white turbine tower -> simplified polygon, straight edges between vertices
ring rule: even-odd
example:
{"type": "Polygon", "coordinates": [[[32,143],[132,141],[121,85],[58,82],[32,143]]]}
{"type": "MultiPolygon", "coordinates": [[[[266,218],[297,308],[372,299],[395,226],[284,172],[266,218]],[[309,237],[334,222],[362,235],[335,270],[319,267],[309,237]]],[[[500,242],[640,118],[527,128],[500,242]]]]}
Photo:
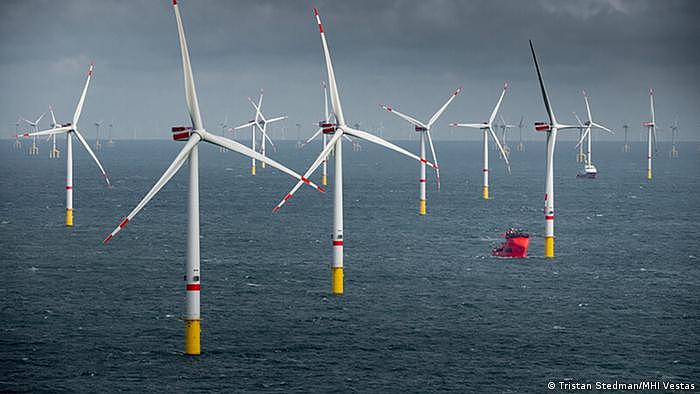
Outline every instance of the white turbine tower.
{"type": "Polygon", "coordinates": [[[100,140],[100,135],[99,131],[101,124],[102,126],[103,121],[99,121],[94,123],[95,127],[96,125],[96,133],[95,150],[99,152],[100,151],[101,151],[102,144],[100,140]]]}
{"type": "Polygon", "coordinates": [[[656,129],[655,118],[653,89],[649,89],[650,105],[650,111],[651,121],[643,122],[643,126],[647,127],[648,131],[647,142],[648,142],[647,169],[647,179],[650,180],[652,179],[652,163],[653,153],[656,149],[656,129]]]}
{"type": "MultiPolygon", "coordinates": [[[[221,128],[221,136],[224,137],[225,137],[226,130],[229,128],[228,121],[228,116],[226,113],[224,121],[219,124],[219,125],[221,128]]],[[[219,147],[220,152],[227,152],[227,149],[223,147],[219,147]]]]}
{"type": "Polygon", "coordinates": [[[235,141],[207,132],[204,128],[200,113],[184,30],[181,17],[176,0],[172,1],[177,24],[182,59],[185,88],[185,96],[192,127],[172,127],[173,139],[187,142],[161,177],[138,204],[114,230],[105,238],[104,243],[109,241],[134,218],[137,213],[145,206],[178,171],[187,160],[189,164],[189,182],[188,205],[186,280],[185,334],[185,353],[189,355],[197,355],[201,354],[200,343],[200,285],[201,281],[200,262],[199,196],[198,144],[203,141],[237,152],[264,162],[275,168],[320,190],[322,189],[286,167],[254,151],[235,141]]]}
{"type": "Polygon", "coordinates": [[[114,147],[113,132],[113,120],[109,123],[108,142],[108,146],[112,147],[113,145],[114,147]]]}
{"type": "Polygon", "coordinates": [[[21,117],[21,120],[28,124],[33,130],[32,136],[33,136],[32,140],[32,144],[28,151],[28,155],[33,156],[38,155],[39,151],[38,147],[36,143],[36,134],[39,130],[38,125],[42,118],[45,116],[46,112],[44,112],[41,116],[34,121],[33,122],[21,117]]]}
{"type": "Polygon", "coordinates": [[[426,215],[427,211],[427,196],[426,185],[427,181],[426,172],[426,165],[427,161],[426,154],[426,139],[429,144],[436,173],[436,177],[438,189],[440,189],[440,184],[439,167],[434,146],[430,132],[431,128],[458,94],[461,92],[462,88],[460,87],[452,93],[444,105],[437,110],[426,123],[419,121],[413,117],[402,113],[386,105],[381,105],[382,108],[392,113],[405,120],[414,126],[415,131],[418,133],[420,158],[419,199],[419,215],[426,215]]]}
{"type": "Polygon", "coordinates": [[[508,172],[510,173],[510,167],[507,155],[504,150],[494,130],[494,121],[506,92],[508,87],[508,83],[505,83],[502,93],[490,117],[488,122],[470,124],[472,123],[453,123],[449,126],[479,129],[483,130],[483,191],[482,195],[485,200],[489,200],[489,178],[488,173],[489,169],[488,146],[488,142],[489,136],[491,136],[499,149],[506,164],[508,172]]]}
{"type": "MultiPolygon", "coordinates": [[[[403,154],[420,162],[421,158],[383,139],[369,133],[349,127],[346,123],[343,113],[329,50],[321,20],[316,8],[314,8],[314,13],[319,29],[326,67],[332,108],[335,121],[328,129],[334,132],[326,147],[316,159],[303,176],[308,178],[322,163],[333,149],[335,153],[334,160],[334,209],[332,238],[333,260],[331,265],[332,289],[332,294],[343,294],[343,269],[344,265],[343,256],[344,235],[343,230],[343,181],[342,158],[342,137],[346,134],[371,142],[403,154]]],[[[298,182],[294,187],[272,211],[278,211],[293,195],[303,182],[298,182]]]]}
{"type": "Polygon", "coordinates": [[[545,257],[550,258],[554,258],[554,184],[553,180],[554,172],[554,150],[556,142],[557,133],[559,130],[574,129],[579,129],[580,126],[562,124],[558,123],[549,100],[547,94],[540,70],[532,41],[529,42],[545,108],[549,118],[549,123],[543,122],[535,122],[535,130],[546,132],[546,141],[547,145],[546,158],[545,191],[544,199],[545,203],[544,211],[545,217],[545,257]]]}
{"type": "Polygon", "coordinates": [[[21,135],[25,137],[49,135],[67,134],[66,157],[66,211],[65,224],[70,227],[73,226],[73,182],[72,135],[76,137],[96,163],[105,179],[108,186],[110,185],[106,172],[87,142],[78,130],[78,123],[82,110],[88,88],[93,72],[93,65],[90,65],[87,76],[86,82],[75,111],[72,122],[60,125],[56,124],[58,127],[33,133],[28,133],[21,135]]]}
{"type": "MultiPolygon", "coordinates": [[[[266,143],[270,142],[274,149],[274,144],[267,134],[267,124],[283,120],[289,118],[286,116],[281,116],[270,119],[266,119],[262,113],[261,109],[263,98],[263,91],[261,88],[259,99],[257,105],[249,96],[248,99],[255,110],[255,119],[239,126],[233,128],[233,130],[243,129],[247,127],[251,127],[251,150],[257,150],[256,135],[256,128],[261,134],[261,138],[260,151],[262,156],[266,156],[266,143]]],[[[256,160],[253,158],[251,162],[251,174],[256,176],[256,160]]],[[[265,169],[265,162],[263,161],[261,165],[265,169]]]]}
{"type": "Polygon", "coordinates": [[[678,120],[675,120],[673,124],[670,126],[672,142],[672,148],[670,152],[669,153],[670,158],[677,158],[679,157],[679,153],[676,145],[677,141],[677,137],[679,129],[679,124],[678,120]]]}
{"type": "Polygon", "coordinates": [[[19,138],[20,130],[20,123],[22,118],[18,116],[18,118],[15,125],[16,125],[16,129],[15,130],[16,134],[15,139],[14,150],[22,151],[22,141],[20,137],[19,138]]]}
{"type": "Polygon", "coordinates": [[[519,142],[517,146],[517,151],[521,152],[524,151],[524,146],[522,136],[522,131],[524,127],[524,116],[521,116],[520,122],[519,122],[517,126],[519,130],[519,142]]]}
{"type": "Polygon", "coordinates": [[[510,155],[510,148],[507,141],[507,134],[509,130],[516,127],[515,125],[508,124],[505,120],[502,115],[498,114],[501,121],[501,124],[498,126],[501,128],[501,132],[502,138],[501,140],[504,152],[508,158],[510,155]]]}
{"type": "MultiPolygon", "coordinates": [[[[592,128],[603,130],[611,134],[614,134],[612,130],[600,124],[593,121],[590,109],[588,97],[585,91],[582,91],[586,106],[588,120],[583,124],[586,128],[576,146],[577,147],[582,146],[585,137],[587,137],[586,159],[583,173],[578,173],[576,177],[587,178],[596,178],[597,174],[597,169],[592,162],[592,144],[591,142],[592,128]]],[[[576,119],[581,123],[579,118],[576,119]]]]}
{"type": "Polygon", "coordinates": [[[630,147],[628,135],[628,131],[630,127],[626,122],[622,127],[623,127],[625,135],[624,136],[624,144],[622,150],[622,152],[626,153],[630,152],[630,147]]]}
{"type": "MultiPolygon", "coordinates": [[[[51,136],[52,142],[52,148],[50,151],[49,158],[54,159],[59,158],[60,156],[60,150],[57,149],[56,144],[56,134],[52,134],[51,136]]],[[[49,105],[49,111],[51,115],[52,119],[51,128],[53,129],[61,127],[61,125],[56,122],[55,115],[52,109],[51,105],[49,105]]]]}

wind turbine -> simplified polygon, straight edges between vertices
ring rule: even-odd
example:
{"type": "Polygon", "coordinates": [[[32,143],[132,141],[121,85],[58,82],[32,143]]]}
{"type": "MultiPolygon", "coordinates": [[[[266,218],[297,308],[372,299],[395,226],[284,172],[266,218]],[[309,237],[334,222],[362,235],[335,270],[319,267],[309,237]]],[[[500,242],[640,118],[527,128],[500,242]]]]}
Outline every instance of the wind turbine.
{"type": "Polygon", "coordinates": [[[624,144],[622,150],[625,154],[626,153],[630,152],[630,148],[628,136],[628,130],[630,126],[626,123],[623,125],[624,133],[624,144]]]}
{"type": "Polygon", "coordinates": [[[648,140],[647,171],[647,179],[650,180],[652,179],[652,159],[653,155],[652,148],[652,141],[653,139],[654,150],[655,152],[656,140],[656,128],[655,119],[654,104],[653,89],[649,89],[650,105],[650,111],[651,121],[643,122],[642,125],[648,128],[648,135],[647,142],[648,140]]]}
{"type": "Polygon", "coordinates": [[[99,152],[100,151],[101,151],[102,144],[101,144],[99,131],[101,124],[102,126],[103,121],[99,121],[94,123],[95,127],[96,125],[96,135],[95,150],[99,152]]]}
{"type": "MultiPolygon", "coordinates": [[[[309,143],[318,136],[321,135],[323,144],[322,151],[326,148],[328,141],[328,136],[334,133],[333,125],[330,118],[328,107],[328,103],[327,86],[324,80],[321,85],[323,91],[324,101],[324,119],[318,122],[319,129],[309,138],[304,142],[302,143],[301,148],[302,147],[309,143]]],[[[325,157],[322,164],[322,183],[325,187],[327,184],[327,164],[328,158],[325,157]]]]}
{"type": "Polygon", "coordinates": [[[427,211],[427,198],[426,185],[427,181],[426,172],[426,139],[429,144],[436,173],[436,177],[438,190],[440,189],[440,184],[439,167],[434,146],[430,132],[431,128],[458,94],[461,92],[462,88],[460,87],[452,93],[444,105],[437,110],[427,122],[423,122],[419,121],[413,117],[402,113],[386,105],[379,105],[385,110],[398,116],[413,125],[415,130],[418,134],[419,141],[420,163],[419,194],[419,215],[426,215],[427,211]]]}
{"type": "Polygon", "coordinates": [[[30,121],[25,118],[21,117],[21,120],[28,124],[33,130],[32,137],[33,135],[32,141],[32,145],[28,151],[28,155],[33,156],[38,155],[39,150],[36,144],[36,134],[39,130],[38,125],[42,118],[45,116],[46,112],[44,112],[41,116],[34,121],[30,121]]]}
{"type": "MultiPolygon", "coordinates": [[[[343,294],[343,269],[344,265],[343,256],[344,237],[343,230],[343,181],[342,158],[342,137],[346,134],[380,145],[420,161],[421,158],[381,138],[366,132],[349,127],[346,123],[342,108],[327,41],[318,11],[314,7],[314,15],[319,29],[326,67],[333,115],[335,122],[329,128],[334,132],[327,145],[306,172],[303,179],[308,178],[322,163],[332,150],[335,152],[334,159],[334,209],[332,238],[333,260],[331,265],[332,289],[332,294],[343,294]]],[[[294,187],[272,211],[277,212],[293,195],[303,182],[298,182],[294,187]]]]}
{"type": "MultiPolygon", "coordinates": [[[[234,128],[234,130],[243,129],[247,127],[251,127],[251,149],[255,151],[257,147],[256,138],[256,128],[261,134],[261,152],[262,156],[266,156],[266,139],[274,148],[274,144],[267,134],[267,124],[283,120],[289,118],[286,116],[281,116],[270,119],[269,120],[265,118],[261,111],[263,96],[263,91],[261,88],[259,99],[257,104],[249,97],[247,98],[256,111],[255,119],[234,128]]],[[[251,164],[251,174],[256,176],[256,161],[253,157],[251,164]]],[[[266,168],[264,160],[261,164],[262,168],[266,168]]]]}
{"type": "Polygon", "coordinates": [[[524,151],[524,146],[522,136],[522,131],[524,127],[524,116],[521,116],[520,122],[519,122],[517,126],[519,130],[519,142],[517,146],[516,150],[520,152],[524,151]]]}
{"type": "Polygon", "coordinates": [[[499,126],[501,129],[502,133],[502,143],[503,149],[506,155],[506,156],[510,156],[510,149],[508,145],[507,138],[507,133],[509,129],[517,127],[515,125],[511,125],[506,122],[502,115],[498,114],[501,121],[501,125],[499,126]]]}
{"type": "MultiPolygon", "coordinates": [[[[224,137],[225,137],[225,133],[227,128],[229,127],[228,124],[228,116],[226,113],[224,121],[219,124],[219,125],[221,128],[221,136],[224,137]]],[[[227,152],[227,149],[223,147],[219,147],[220,152],[227,152]]]]}
{"type": "Polygon", "coordinates": [[[15,140],[14,149],[17,150],[21,151],[22,149],[22,141],[20,137],[19,138],[20,130],[20,123],[22,118],[18,116],[18,118],[15,125],[16,125],[16,130],[15,128],[16,133],[15,140]]]}
{"type": "Polygon", "coordinates": [[[676,140],[679,128],[679,124],[678,120],[675,120],[673,124],[670,126],[672,141],[672,148],[669,154],[671,158],[677,158],[679,157],[679,153],[676,146],[676,140]]]}
{"type": "MultiPolygon", "coordinates": [[[[61,157],[60,156],[60,150],[57,149],[56,144],[56,134],[52,134],[51,136],[52,142],[52,148],[50,151],[49,158],[53,159],[61,157]]],[[[49,104],[49,109],[52,119],[51,128],[54,129],[60,127],[61,125],[56,122],[55,116],[51,106],[49,104]]]]}
{"type": "Polygon", "coordinates": [[[580,126],[561,124],[557,122],[553,109],[549,101],[540,70],[532,41],[529,42],[545,108],[548,114],[549,119],[549,123],[543,122],[535,122],[535,130],[546,132],[547,150],[546,163],[544,207],[545,221],[545,257],[550,258],[554,258],[554,184],[553,180],[554,170],[554,150],[558,130],[574,129],[578,129],[580,126]]]}
{"type": "Polygon", "coordinates": [[[173,139],[179,141],[188,141],[161,177],[138,204],[126,217],[105,239],[103,243],[109,242],[161,189],[173,177],[187,160],[189,164],[189,182],[188,205],[186,281],[185,334],[185,354],[198,356],[201,352],[200,345],[200,290],[201,284],[200,257],[199,210],[199,195],[198,144],[203,141],[231,150],[267,163],[271,166],[321,191],[321,188],[284,166],[235,141],[207,132],[204,128],[200,113],[185,35],[181,17],[176,0],[172,1],[177,24],[182,59],[185,88],[185,96],[192,126],[172,127],[173,139]]]}
{"type": "Polygon", "coordinates": [[[79,100],[71,123],[59,124],[54,121],[54,125],[60,127],[54,127],[50,129],[31,133],[26,133],[22,135],[23,137],[52,136],[60,134],[66,134],[67,138],[66,153],[66,211],[65,225],[69,227],[73,227],[73,170],[72,147],[72,134],[76,137],[96,163],[105,179],[107,186],[111,185],[104,169],[100,162],[82,135],[78,130],[78,123],[82,110],[88,88],[93,72],[93,65],[91,64],[88,71],[85,85],[79,100]]]}
{"type": "Polygon", "coordinates": [[[113,134],[113,121],[109,123],[108,142],[108,146],[110,146],[110,147],[114,145],[113,134]]]}
{"type": "MultiPolygon", "coordinates": [[[[597,175],[597,168],[592,163],[592,157],[591,132],[592,128],[597,128],[605,131],[609,133],[614,134],[612,130],[600,124],[593,121],[589,104],[588,97],[585,91],[582,91],[583,96],[585,101],[588,119],[584,124],[587,128],[580,138],[577,147],[582,146],[583,141],[587,136],[587,141],[586,160],[583,173],[577,174],[577,177],[588,178],[595,178],[597,175]]],[[[581,123],[579,118],[576,119],[581,123]]]]}
{"type": "Polygon", "coordinates": [[[507,155],[504,150],[494,130],[494,121],[506,92],[508,87],[508,83],[505,83],[502,93],[490,117],[488,122],[480,123],[453,123],[449,126],[479,129],[483,130],[483,191],[482,195],[485,200],[489,200],[489,180],[488,173],[489,169],[488,148],[488,143],[489,135],[492,137],[501,153],[507,167],[508,173],[510,173],[510,167],[507,155]]]}

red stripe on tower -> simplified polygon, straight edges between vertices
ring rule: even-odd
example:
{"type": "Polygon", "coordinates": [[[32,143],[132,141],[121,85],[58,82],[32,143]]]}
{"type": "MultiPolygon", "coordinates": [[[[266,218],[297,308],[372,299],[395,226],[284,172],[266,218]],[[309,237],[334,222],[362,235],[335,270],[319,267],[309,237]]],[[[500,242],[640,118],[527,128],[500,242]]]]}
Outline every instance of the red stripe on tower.
{"type": "Polygon", "coordinates": [[[333,240],[333,246],[343,246],[343,240],[333,240]]]}
{"type": "Polygon", "coordinates": [[[554,220],[554,216],[552,215],[546,215],[545,219],[548,220],[554,220]]]}
{"type": "Polygon", "coordinates": [[[72,188],[72,186],[68,185],[67,187],[66,185],[66,190],[71,190],[72,188]]]}
{"type": "Polygon", "coordinates": [[[186,286],[186,290],[189,291],[200,291],[201,289],[201,285],[199,284],[187,284],[186,286]]]}
{"type": "Polygon", "coordinates": [[[423,183],[427,182],[427,180],[425,179],[419,179],[420,182],[423,183]]]}

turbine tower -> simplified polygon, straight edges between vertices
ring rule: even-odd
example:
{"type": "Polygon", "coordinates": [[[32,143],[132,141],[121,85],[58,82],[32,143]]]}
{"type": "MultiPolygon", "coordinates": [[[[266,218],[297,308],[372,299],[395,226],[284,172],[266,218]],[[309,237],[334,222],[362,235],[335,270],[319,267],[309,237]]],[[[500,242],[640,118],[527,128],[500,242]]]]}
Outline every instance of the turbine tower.
{"type": "Polygon", "coordinates": [[[627,153],[631,152],[630,151],[630,147],[628,135],[628,131],[630,126],[626,123],[623,125],[624,133],[624,144],[622,150],[622,152],[627,153]]]}
{"type": "Polygon", "coordinates": [[[557,122],[554,112],[549,100],[540,70],[532,41],[529,42],[545,108],[549,118],[549,123],[545,122],[535,122],[535,129],[546,133],[546,142],[547,146],[546,157],[545,192],[544,200],[545,230],[545,257],[550,258],[554,258],[554,151],[558,130],[574,129],[578,129],[579,126],[561,124],[557,122]]]}
{"type": "Polygon", "coordinates": [[[419,139],[420,165],[419,192],[419,215],[426,215],[427,211],[427,195],[426,186],[427,182],[426,171],[426,165],[427,161],[426,154],[426,140],[430,147],[433,162],[435,166],[437,186],[440,190],[440,184],[439,167],[434,146],[430,132],[432,127],[456,96],[461,92],[462,88],[460,87],[453,92],[448,99],[432,116],[427,122],[423,122],[419,121],[413,117],[402,113],[386,105],[381,105],[382,108],[398,116],[413,125],[419,139]]]}
{"type": "Polygon", "coordinates": [[[651,120],[641,124],[647,128],[648,133],[647,140],[648,144],[647,157],[647,179],[650,180],[652,179],[652,162],[653,154],[656,150],[656,126],[655,122],[654,101],[653,89],[649,89],[650,105],[650,112],[651,120]],[[652,151],[652,144],[654,149],[652,151]]]}
{"type": "Polygon", "coordinates": [[[82,110],[90,81],[93,74],[93,65],[91,64],[88,71],[85,85],[79,100],[71,123],[59,124],[54,121],[54,125],[51,129],[23,134],[24,137],[51,136],[62,134],[66,134],[67,139],[66,144],[66,209],[65,224],[69,227],[73,227],[73,176],[72,137],[74,134],[98,166],[108,186],[110,185],[106,172],[87,142],[78,130],[78,123],[82,110]]]}
{"type": "Polygon", "coordinates": [[[453,123],[449,126],[477,129],[483,130],[483,182],[482,195],[483,199],[488,200],[489,198],[489,178],[488,174],[489,168],[489,161],[488,144],[489,136],[491,136],[499,149],[506,164],[508,173],[510,173],[510,167],[507,155],[504,150],[495,132],[494,128],[495,126],[494,121],[507,90],[509,84],[505,83],[502,92],[498,101],[492,112],[488,122],[478,123],[453,123]]]}
{"type": "Polygon", "coordinates": [[[518,123],[519,135],[519,142],[516,149],[519,152],[523,152],[524,148],[522,136],[522,131],[524,127],[524,116],[521,116],[520,122],[518,123]]]}
{"type": "Polygon", "coordinates": [[[185,329],[185,353],[189,355],[197,355],[201,354],[200,337],[200,292],[201,286],[199,212],[199,195],[198,144],[203,141],[240,153],[266,163],[295,178],[304,180],[306,184],[320,190],[320,188],[286,167],[254,151],[235,141],[207,132],[204,128],[200,113],[185,35],[180,14],[176,0],[172,0],[177,24],[181,51],[185,88],[185,96],[192,126],[172,127],[174,141],[188,141],[161,177],[138,204],[126,217],[105,239],[103,243],[109,242],[161,189],[188,160],[189,165],[188,221],[187,228],[187,255],[185,279],[186,283],[185,329]]]}
{"type": "Polygon", "coordinates": [[[108,140],[108,146],[112,147],[113,145],[114,147],[113,132],[113,121],[109,123],[108,140]]]}
{"type": "MultiPolygon", "coordinates": [[[[366,132],[349,127],[346,123],[342,108],[329,50],[323,26],[318,11],[314,7],[314,15],[319,29],[328,78],[327,78],[331,101],[334,123],[326,129],[334,134],[325,148],[306,172],[302,181],[308,181],[308,177],[319,167],[332,150],[335,152],[334,159],[334,209],[332,238],[333,260],[331,266],[331,285],[332,293],[338,295],[344,292],[343,278],[344,262],[343,201],[342,137],[346,133],[353,136],[379,145],[403,154],[420,162],[421,158],[381,138],[366,132]]],[[[277,212],[293,195],[304,182],[298,182],[295,186],[272,211],[277,212]]]]}
{"type": "Polygon", "coordinates": [[[99,152],[102,148],[102,145],[100,139],[100,135],[99,131],[101,124],[102,126],[103,121],[97,121],[99,122],[95,122],[94,124],[96,128],[96,135],[95,150],[99,152]]]}
{"type": "Polygon", "coordinates": [[[511,125],[506,122],[502,115],[498,114],[501,121],[501,125],[498,126],[502,129],[501,130],[502,139],[501,139],[504,152],[508,158],[510,155],[510,148],[508,145],[507,138],[507,134],[508,130],[516,127],[515,125],[511,125]]]}
{"type": "MultiPolygon", "coordinates": [[[[52,148],[50,151],[49,158],[52,159],[56,159],[60,157],[60,151],[56,146],[56,134],[52,134],[51,136],[52,142],[52,148]]],[[[52,109],[51,105],[49,105],[49,109],[52,119],[51,127],[52,129],[60,127],[60,126],[56,121],[54,113],[52,109]]]]}
{"type": "Polygon", "coordinates": [[[670,126],[671,132],[672,144],[672,148],[670,152],[669,151],[670,158],[677,158],[679,157],[679,153],[676,145],[678,132],[679,130],[679,123],[677,119],[676,119],[672,125],[670,126]]]}

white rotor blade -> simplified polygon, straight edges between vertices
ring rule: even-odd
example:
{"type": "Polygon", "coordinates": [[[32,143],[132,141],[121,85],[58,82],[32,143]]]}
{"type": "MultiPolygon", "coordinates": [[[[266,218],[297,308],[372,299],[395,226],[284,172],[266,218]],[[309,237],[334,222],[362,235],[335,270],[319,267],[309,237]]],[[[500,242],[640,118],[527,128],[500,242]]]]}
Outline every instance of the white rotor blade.
{"type": "Polygon", "coordinates": [[[407,121],[412,124],[419,127],[427,128],[428,126],[408,115],[402,113],[386,105],[381,104],[380,106],[387,111],[396,115],[407,121]]]}
{"type": "Polygon", "coordinates": [[[49,105],[49,109],[52,119],[52,127],[56,127],[57,125],[57,124],[53,110],[51,106],[52,105],[49,105]]]}
{"type": "Polygon", "coordinates": [[[44,130],[32,133],[29,133],[17,134],[17,137],[28,137],[48,135],[48,136],[56,134],[63,134],[67,132],[72,129],[72,126],[65,126],[67,127],[63,127],[57,128],[44,130]]]}
{"type": "Polygon", "coordinates": [[[78,139],[88,152],[98,166],[103,175],[108,186],[111,185],[108,177],[103,167],[95,154],[92,150],[89,145],[81,134],[76,128],[71,131],[74,132],[78,139]]]}
{"type": "Polygon", "coordinates": [[[429,144],[432,155],[434,166],[434,168],[436,172],[436,177],[438,190],[439,190],[441,186],[440,179],[439,167],[435,149],[434,146],[431,136],[430,131],[430,129],[426,129],[426,134],[429,144]]]}
{"type": "Polygon", "coordinates": [[[316,8],[314,6],[314,14],[319,28],[327,71],[328,76],[328,80],[331,98],[331,103],[333,110],[333,112],[339,125],[345,125],[344,116],[342,110],[338,89],[327,42],[322,23],[320,17],[316,8]]]}
{"type": "Polygon", "coordinates": [[[43,118],[46,114],[46,112],[44,112],[34,123],[34,125],[38,125],[38,124],[43,118]]]}
{"type": "Polygon", "coordinates": [[[555,125],[557,124],[555,116],[552,108],[549,101],[538,63],[533,44],[531,40],[529,40],[530,46],[537,73],[542,95],[546,110],[550,119],[550,124],[555,125]]]}
{"type": "Polygon", "coordinates": [[[323,130],[322,128],[319,128],[315,133],[304,142],[303,141],[302,147],[309,143],[315,138],[321,134],[323,130]]]}
{"type": "Polygon", "coordinates": [[[426,160],[422,159],[418,156],[400,147],[381,138],[371,134],[364,131],[353,129],[347,126],[343,126],[342,128],[344,132],[352,136],[368,141],[395,151],[402,154],[419,161],[423,162],[433,168],[435,168],[434,164],[426,160]]]}
{"type": "Polygon", "coordinates": [[[578,142],[575,146],[575,148],[578,148],[585,139],[588,134],[590,133],[591,128],[592,127],[588,126],[578,142]]]}
{"type": "Polygon", "coordinates": [[[128,224],[133,218],[168,182],[177,172],[182,166],[187,159],[192,150],[200,141],[200,136],[193,132],[188,141],[173,161],[160,178],[137,205],[115,229],[103,240],[103,244],[105,244],[111,240],[118,232],[128,224]]]}
{"type": "Polygon", "coordinates": [[[576,112],[572,112],[580,126],[583,127],[584,125],[580,118],[578,116],[576,112]]]}
{"type": "Polygon", "coordinates": [[[449,105],[460,92],[461,92],[462,88],[460,87],[455,91],[447,101],[429,120],[426,128],[428,128],[439,118],[449,105]]]}
{"type": "Polygon", "coordinates": [[[476,129],[483,129],[488,127],[488,125],[483,123],[472,124],[466,123],[452,123],[448,126],[453,127],[473,128],[476,129]]]}
{"type": "Polygon", "coordinates": [[[344,137],[347,141],[352,142],[354,141],[349,137],[347,135],[343,134],[343,139],[344,137]]]}
{"type": "Polygon", "coordinates": [[[263,127],[261,128],[257,123],[256,125],[261,132],[264,138],[271,144],[272,148],[276,151],[277,148],[276,147],[274,143],[266,132],[267,123],[264,123],[263,127]]]}
{"type": "Polygon", "coordinates": [[[233,128],[234,130],[238,130],[246,128],[258,124],[254,121],[250,121],[250,122],[243,124],[239,126],[233,128]]]}
{"type": "Polygon", "coordinates": [[[593,122],[591,113],[588,99],[587,95],[585,91],[582,91],[582,93],[584,97],[585,102],[587,111],[588,120],[591,124],[593,122]]]}
{"type": "Polygon", "coordinates": [[[508,84],[506,83],[505,82],[504,87],[502,93],[489,119],[488,125],[492,125],[494,121],[504,97],[507,90],[508,84]]]}
{"type": "Polygon", "coordinates": [[[614,132],[610,129],[606,127],[595,122],[591,122],[591,126],[593,126],[602,130],[609,132],[609,133],[614,134],[614,132]]]}
{"type": "Polygon", "coordinates": [[[655,124],[655,113],[654,108],[653,89],[650,89],[650,106],[651,118],[651,122],[655,124]]]}
{"type": "Polygon", "coordinates": [[[77,128],[77,123],[80,117],[83,108],[86,95],[89,85],[93,72],[94,64],[90,64],[88,72],[86,82],[74,114],[72,122],[73,126],[77,128]]]}
{"type": "Polygon", "coordinates": [[[507,170],[510,175],[511,172],[510,166],[507,155],[504,150],[500,142],[497,137],[497,136],[491,127],[488,128],[488,129],[492,138],[493,138],[499,149],[502,155],[507,166],[507,170]]]}
{"type": "Polygon", "coordinates": [[[35,126],[36,125],[32,123],[32,122],[21,116],[19,117],[20,121],[23,121],[31,126],[35,126]]]}
{"type": "MultiPolygon", "coordinates": [[[[266,120],[260,109],[260,106],[253,101],[252,98],[248,97],[249,101],[256,111],[256,119],[260,118],[265,124],[266,120]]],[[[262,96],[263,94],[261,89],[261,94],[259,100],[261,104],[262,101],[262,96]]]]}
{"type": "Polygon", "coordinates": [[[282,200],[273,208],[273,212],[278,212],[283,205],[290,199],[299,188],[305,180],[308,180],[308,178],[321,164],[329,154],[343,134],[342,130],[337,130],[333,136],[328,142],[325,148],[321,152],[317,158],[312,164],[309,168],[304,174],[302,180],[300,180],[282,200]]]}
{"type": "Polygon", "coordinates": [[[228,149],[265,163],[297,179],[322,192],[325,190],[292,170],[277,162],[233,140],[206,132],[203,132],[202,139],[208,142],[228,149]]]}
{"type": "Polygon", "coordinates": [[[266,120],[265,123],[268,124],[279,121],[283,120],[288,119],[288,116],[281,116],[266,120]]]}
{"type": "Polygon", "coordinates": [[[199,108],[197,96],[193,76],[185,34],[179,9],[176,0],[173,0],[173,7],[176,19],[182,59],[186,98],[187,106],[194,130],[203,130],[203,125],[199,108]]]}

